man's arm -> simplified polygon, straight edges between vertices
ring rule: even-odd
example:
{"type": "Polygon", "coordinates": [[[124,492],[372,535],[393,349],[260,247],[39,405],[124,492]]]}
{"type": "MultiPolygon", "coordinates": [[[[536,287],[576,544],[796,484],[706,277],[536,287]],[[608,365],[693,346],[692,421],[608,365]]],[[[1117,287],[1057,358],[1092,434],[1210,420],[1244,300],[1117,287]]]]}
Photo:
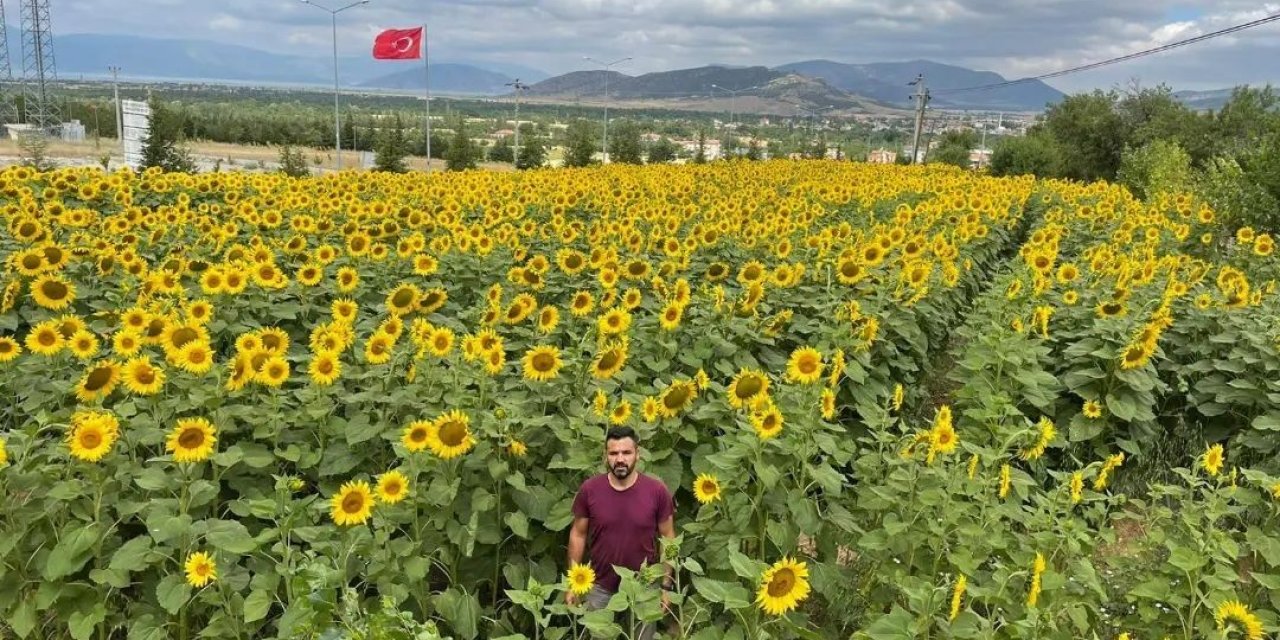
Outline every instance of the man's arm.
{"type": "MultiPolygon", "coordinates": [[[[571,567],[577,563],[581,563],[584,556],[589,528],[589,518],[575,516],[570,532],[567,553],[567,567],[571,567]]],[[[566,590],[565,599],[567,604],[574,605],[578,603],[579,598],[570,590],[566,590]]]]}

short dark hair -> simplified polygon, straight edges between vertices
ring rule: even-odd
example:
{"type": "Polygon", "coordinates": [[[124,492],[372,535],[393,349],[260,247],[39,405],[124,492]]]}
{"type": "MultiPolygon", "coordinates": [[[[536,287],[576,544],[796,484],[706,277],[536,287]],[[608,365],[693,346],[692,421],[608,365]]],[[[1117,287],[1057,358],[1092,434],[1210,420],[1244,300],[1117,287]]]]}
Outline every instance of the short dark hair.
{"type": "Polygon", "coordinates": [[[610,428],[606,434],[606,446],[609,441],[631,438],[638,446],[639,442],[637,434],[631,427],[625,426],[616,426],[610,428]]]}

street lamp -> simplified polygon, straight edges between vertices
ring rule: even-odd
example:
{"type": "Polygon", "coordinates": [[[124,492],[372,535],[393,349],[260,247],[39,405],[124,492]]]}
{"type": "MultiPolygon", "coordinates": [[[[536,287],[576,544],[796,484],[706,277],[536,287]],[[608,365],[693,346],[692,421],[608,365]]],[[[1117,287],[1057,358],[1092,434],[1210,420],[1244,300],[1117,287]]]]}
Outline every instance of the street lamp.
{"type": "Polygon", "coordinates": [[[339,89],[336,20],[337,14],[360,5],[368,4],[371,0],[359,0],[337,9],[330,9],[317,3],[313,0],[299,0],[303,3],[331,14],[333,41],[334,96],[335,147],[336,161],[336,166],[339,171],[342,167],[341,156],[341,132],[339,110],[339,89]]]}
{"type": "Polygon", "coordinates": [[[515,122],[515,136],[513,154],[513,164],[518,170],[520,144],[519,146],[520,121],[519,116],[521,91],[528,89],[528,85],[521,83],[517,77],[513,82],[504,85],[514,88],[516,95],[515,122]]]}
{"type": "Polygon", "coordinates": [[[730,120],[732,124],[736,124],[736,97],[738,93],[761,88],[759,85],[735,90],[733,89],[728,89],[712,83],[712,88],[721,90],[731,94],[730,120]]]}
{"type": "Polygon", "coordinates": [[[608,72],[613,66],[634,59],[631,57],[626,57],[609,63],[605,63],[590,57],[584,56],[584,60],[592,62],[603,67],[606,71],[605,82],[604,124],[603,139],[603,163],[607,165],[609,161],[608,150],[608,114],[609,96],[608,87],[609,77],[608,72]]]}

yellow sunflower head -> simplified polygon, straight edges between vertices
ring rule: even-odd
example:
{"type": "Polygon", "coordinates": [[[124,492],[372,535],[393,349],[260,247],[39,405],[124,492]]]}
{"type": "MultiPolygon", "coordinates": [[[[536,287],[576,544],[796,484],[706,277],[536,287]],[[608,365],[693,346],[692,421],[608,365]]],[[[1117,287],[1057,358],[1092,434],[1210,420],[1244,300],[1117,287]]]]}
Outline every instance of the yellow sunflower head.
{"type": "Polygon", "coordinates": [[[374,498],[369,484],[364,481],[357,481],[344,483],[338,492],[331,499],[331,517],[335,524],[343,526],[363,524],[371,517],[374,498]]]}
{"type": "Polygon", "coordinates": [[[166,443],[166,450],[173,454],[175,462],[184,463],[198,462],[208,459],[212,454],[217,440],[215,427],[206,419],[202,417],[180,419],[170,433],[166,443]]]}
{"type": "Polygon", "coordinates": [[[770,615],[782,615],[796,608],[809,594],[810,588],[806,563],[795,561],[788,557],[779,561],[766,570],[761,579],[757,594],[756,603],[759,608],[770,615]]]}

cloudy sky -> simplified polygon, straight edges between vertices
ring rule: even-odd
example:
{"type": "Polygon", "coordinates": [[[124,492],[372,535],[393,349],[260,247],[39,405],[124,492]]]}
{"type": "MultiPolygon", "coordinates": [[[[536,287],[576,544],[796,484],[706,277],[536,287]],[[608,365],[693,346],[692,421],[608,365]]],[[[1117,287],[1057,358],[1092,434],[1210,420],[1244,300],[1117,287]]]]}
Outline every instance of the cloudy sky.
{"type": "MultiPolygon", "coordinates": [[[[818,57],[846,62],[896,61],[923,58],[997,72],[1009,78],[1039,74],[1156,46],[1280,12],[1280,2],[1131,0],[656,0],[373,0],[339,15],[339,49],[344,56],[367,52],[373,34],[382,28],[429,23],[433,59],[523,64],[554,74],[590,68],[583,55],[609,61],[629,55],[635,59],[616,69],[632,74],[698,66],[710,63],[776,65],[818,57]]],[[[292,54],[329,55],[330,16],[297,0],[52,0],[54,33],[112,33],[212,40],[292,54]]],[[[1280,21],[1133,62],[1056,79],[1050,84],[1067,91],[1121,85],[1137,78],[1144,86],[1164,82],[1180,89],[1207,89],[1246,83],[1280,82],[1280,21]]],[[[351,0],[315,0],[336,8],[351,0]]]]}

